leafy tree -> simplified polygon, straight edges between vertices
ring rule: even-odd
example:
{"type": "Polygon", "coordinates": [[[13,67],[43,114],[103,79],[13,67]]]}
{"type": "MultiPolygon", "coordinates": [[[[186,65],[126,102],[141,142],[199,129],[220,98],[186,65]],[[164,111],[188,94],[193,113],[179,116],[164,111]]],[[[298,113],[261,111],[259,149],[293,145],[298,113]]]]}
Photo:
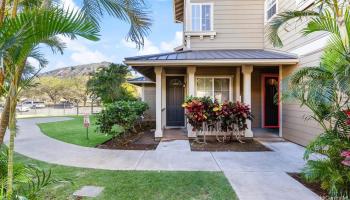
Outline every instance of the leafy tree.
{"type": "Polygon", "coordinates": [[[290,76],[288,80],[288,88],[286,88],[283,97],[285,101],[289,99],[298,100],[302,106],[305,106],[313,112],[308,118],[316,121],[324,132],[308,145],[304,156],[307,161],[307,164],[303,171],[303,175],[306,180],[312,182],[321,182],[321,186],[329,191],[330,197],[339,197],[350,193],[350,168],[342,164],[344,160],[343,152],[350,149],[350,113],[349,109],[350,93],[350,59],[349,55],[350,49],[350,15],[347,1],[329,0],[316,1],[319,11],[288,11],[280,13],[271,22],[269,34],[270,39],[275,46],[283,46],[282,42],[278,35],[278,29],[292,19],[299,18],[308,20],[307,26],[302,30],[305,35],[320,31],[329,33],[330,37],[329,43],[323,55],[319,66],[309,67],[299,69],[290,76]],[[315,153],[323,154],[326,158],[315,160],[311,159],[311,155],[315,153]]]}
{"type": "Polygon", "coordinates": [[[92,94],[100,98],[103,103],[107,104],[115,102],[119,100],[135,100],[135,97],[125,88],[126,78],[129,72],[128,66],[122,65],[112,64],[107,68],[103,68],[98,72],[92,75],[91,79],[87,82],[88,89],[92,94]]]}
{"type": "MultiPolygon", "coordinates": [[[[10,142],[9,145],[9,157],[8,166],[9,164],[7,187],[7,198],[11,200],[13,193],[13,156],[14,138],[16,134],[16,125],[15,114],[20,82],[24,69],[27,58],[30,56],[38,45],[59,34],[67,35],[73,38],[79,36],[93,40],[98,40],[98,30],[92,23],[85,21],[84,16],[77,12],[73,13],[59,9],[35,10],[21,13],[11,18],[6,18],[0,30],[0,45],[1,43],[0,49],[3,54],[10,80],[7,98],[8,99],[9,115],[10,142]],[[19,35],[15,44],[8,46],[7,44],[12,42],[14,38],[13,37],[19,35]]],[[[2,143],[4,134],[2,134],[0,138],[2,143]]]]}
{"type": "Polygon", "coordinates": [[[147,34],[150,22],[144,9],[144,3],[141,1],[128,0],[124,1],[88,0],[84,1],[83,13],[67,11],[52,6],[52,0],[26,1],[15,0],[11,1],[1,0],[0,5],[0,87],[9,89],[1,91],[1,95],[6,95],[6,100],[2,118],[1,118],[0,141],[0,146],[2,144],[7,125],[10,130],[10,137],[8,163],[8,177],[6,195],[8,199],[12,199],[13,195],[13,159],[14,139],[16,132],[16,120],[15,118],[16,106],[22,82],[21,78],[25,68],[28,57],[39,58],[39,61],[44,61],[38,50],[38,44],[46,44],[55,52],[63,52],[64,44],[55,36],[60,35],[68,36],[73,39],[79,36],[92,40],[98,40],[98,19],[105,13],[109,14],[130,23],[131,27],[128,35],[131,40],[136,42],[140,47],[144,43],[143,36],[147,34]],[[11,9],[11,15],[8,15],[7,6],[11,9]],[[18,10],[22,12],[17,16],[18,10]],[[41,5],[39,9],[39,1],[41,5]]]}

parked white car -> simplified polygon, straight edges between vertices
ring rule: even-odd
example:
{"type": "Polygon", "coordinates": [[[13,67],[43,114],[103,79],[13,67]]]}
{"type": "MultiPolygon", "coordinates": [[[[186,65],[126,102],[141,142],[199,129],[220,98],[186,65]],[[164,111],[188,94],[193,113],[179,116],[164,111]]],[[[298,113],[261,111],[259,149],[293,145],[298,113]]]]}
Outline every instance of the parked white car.
{"type": "Polygon", "coordinates": [[[21,104],[27,106],[31,108],[45,108],[46,106],[44,102],[42,101],[25,101],[21,104]]]}
{"type": "Polygon", "coordinates": [[[30,108],[28,106],[24,105],[17,105],[16,108],[17,111],[22,112],[26,112],[30,111],[30,108]]]}

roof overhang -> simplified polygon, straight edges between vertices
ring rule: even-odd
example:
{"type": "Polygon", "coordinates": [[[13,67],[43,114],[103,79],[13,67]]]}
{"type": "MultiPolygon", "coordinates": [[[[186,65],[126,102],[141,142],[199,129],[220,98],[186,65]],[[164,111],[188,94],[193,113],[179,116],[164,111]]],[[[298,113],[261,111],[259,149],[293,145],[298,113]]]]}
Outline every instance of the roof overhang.
{"type": "Polygon", "coordinates": [[[167,61],[161,60],[125,60],[124,63],[133,67],[142,66],[187,66],[191,65],[200,66],[215,66],[219,65],[230,66],[237,66],[245,64],[257,65],[261,66],[270,65],[290,65],[297,64],[300,60],[296,58],[294,59],[224,59],[202,60],[165,60],[167,61]]]}
{"type": "Polygon", "coordinates": [[[184,21],[184,0],[173,0],[173,5],[174,15],[174,19],[176,23],[180,23],[184,21]]]}

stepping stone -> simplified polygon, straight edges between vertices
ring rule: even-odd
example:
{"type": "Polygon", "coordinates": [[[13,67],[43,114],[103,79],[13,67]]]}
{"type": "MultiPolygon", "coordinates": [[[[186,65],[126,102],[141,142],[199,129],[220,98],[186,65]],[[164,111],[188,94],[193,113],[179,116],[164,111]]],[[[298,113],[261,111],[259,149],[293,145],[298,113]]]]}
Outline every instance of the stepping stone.
{"type": "Polygon", "coordinates": [[[191,150],[190,145],[188,140],[172,140],[170,141],[162,140],[159,144],[157,148],[156,147],[156,151],[185,151],[190,152],[191,150]]]}
{"type": "Polygon", "coordinates": [[[83,186],[82,188],[74,192],[73,195],[74,196],[78,198],[85,197],[97,197],[104,189],[103,187],[91,186],[83,186]]]}

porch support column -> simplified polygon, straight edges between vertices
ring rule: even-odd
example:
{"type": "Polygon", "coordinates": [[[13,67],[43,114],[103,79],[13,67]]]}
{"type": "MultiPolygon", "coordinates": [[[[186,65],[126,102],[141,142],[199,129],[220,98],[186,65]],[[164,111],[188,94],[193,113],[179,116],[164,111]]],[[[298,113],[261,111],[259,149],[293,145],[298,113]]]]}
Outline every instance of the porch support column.
{"type": "Polygon", "coordinates": [[[236,101],[242,102],[240,86],[241,82],[241,70],[238,66],[236,69],[235,85],[235,93],[236,101]]]}
{"type": "Polygon", "coordinates": [[[282,132],[283,134],[283,117],[282,119],[283,115],[282,116],[283,108],[283,102],[281,100],[281,96],[283,93],[283,84],[282,82],[284,77],[283,76],[283,69],[281,64],[279,67],[279,95],[280,95],[278,100],[279,102],[279,117],[278,115],[279,119],[279,136],[282,137],[283,137],[282,132]]]}
{"type": "Polygon", "coordinates": [[[154,70],[156,77],[156,123],[155,138],[159,138],[163,137],[162,124],[162,85],[162,67],[155,67],[154,70]]]}
{"type": "MultiPolygon", "coordinates": [[[[243,80],[243,97],[244,95],[243,101],[244,103],[249,105],[251,109],[252,106],[251,102],[251,74],[253,71],[253,66],[251,65],[244,65],[242,66],[243,80]]],[[[245,137],[253,137],[251,122],[250,120],[247,120],[247,125],[248,129],[245,132],[245,137]]]]}
{"type": "MultiPolygon", "coordinates": [[[[188,67],[187,66],[187,70],[188,86],[188,96],[195,96],[195,77],[196,67],[192,66],[188,67]]],[[[187,122],[187,127],[188,137],[194,137],[196,136],[194,132],[192,130],[192,126],[188,123],[187,122]]]]}

